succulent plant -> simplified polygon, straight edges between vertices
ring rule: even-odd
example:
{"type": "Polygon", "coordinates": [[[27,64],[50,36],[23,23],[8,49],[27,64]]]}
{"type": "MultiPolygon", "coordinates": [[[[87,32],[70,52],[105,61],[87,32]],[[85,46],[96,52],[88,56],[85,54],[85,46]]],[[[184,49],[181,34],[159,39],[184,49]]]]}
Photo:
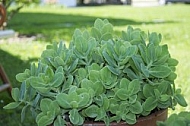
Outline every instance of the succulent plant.
{"type": "Polygon", "coordinates": [[[163,122],[164,121],[159,121],[157,122],[157,126],[189,126],[190,124],[190,112],[186,111],[181,111],[181,112],[177,114],[175,113],[170,115],[168,119],[167,120],[163,122]]]}
{"type": "Polygon", "coordinates": [[[55,126],[60,126],[65,125],[69,122],[73,125],[81,125],[86,121],[103,121],[107,126],[112,122],[117,122],[124,121],[129,124],[134,124],[139,117],[148,115],[152,112],[157,110],[169,108],[173,109],[178,104],[185,107],[187,104],[181,93],[181,89],[176,89],[174,81],[177,76],[175,72],[178,61],[170,56],[167,45],[161,45],[161,35],[154,32],[146,34],[145,32],[139,29],[135,29],[130,26],[119,36],[114,35],[113,26],[108,20],[97,19],[90,31],[86,30],[82,31],[76,28],[68,48],[63,42],[50,44],[43,52],[39,60],[38,64],[32,63],[30,69],[25,70],[23,73],[19,73],[16,78],[21,84],[21,88],[14,88],[12,91],[12,96],[15,101],[4,107],[6,109],[13,109],[19,106],[23,106],[21,114],[21,121],[23,121],[25,116],[25,111],[29,108],[37,123],[39,126],[43,126],[52,124],[55,126]]]}

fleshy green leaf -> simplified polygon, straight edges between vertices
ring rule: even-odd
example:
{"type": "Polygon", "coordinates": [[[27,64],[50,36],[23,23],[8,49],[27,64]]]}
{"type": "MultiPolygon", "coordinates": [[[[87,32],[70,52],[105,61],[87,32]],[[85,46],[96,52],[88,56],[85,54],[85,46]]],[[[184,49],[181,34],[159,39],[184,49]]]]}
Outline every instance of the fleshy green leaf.
{"type": "Polygon", "coordinates": [[[13,88],[11,92],[12,97],[17,103],[19,100],[20,92],[18,88],[13,88]]]}
{"type": "Polygon", "coordinates": [[[188,106],[187,105],[187,103],[184,98],[181,94],[176,94],[174,97],[177,101],[179,105],[183,106],[184,107],[188,106]]]}
{"type": "Polygon", "coordinates": [[[116,96],[122,100],[127,100],[130,96],[129,91],[128,91],[125,89],[120,89],[116,92],[116,96]]]}
{"type": "Polygon", "coordinates": [[[140,91],[140,84],[139,80],[136,79],[134,80],[129,83],[128,90],[131,95],[134,94],[135,94],[140,91]]]}
{"type": "Polygon", "coordinates": [[[99,71],[93,70],[92,69],[89,73],[89,79],[94,82],[99,81],[100,76],[99,71]]]}
{"type": "Polygon", "coordinates": [[[125,121],[129,124],[135,124],[136,122],[136,115],[132,113],[128,113],[126,116],[126,120],[125,121]]]}
{"type": "Polygon", "coordinates": [[[156,66],[149,69],[149,72],[152,76],[160,78],[164,78],[168,76],[171,72],[171,69],[166,66],[162,65],[158,66],[156,66]]]}
{"type": "Polygon", "coordinates": [[[40,119],[39,117],[38,123],[37,121],[38,126],[46,126],[51,124],[52,123],[53,123],[54,118],[52,118],[46,115],[43,115],[40,119]]]}
{"type": "Polygon", "coordinates": [[[26,69],[24,73],[20,73],[16,75],[16,79],[20,82],[22,82],[29,78],[30,76],[30,70],[26,69]]]}
{"type": "Polygon", "coordinates": [[[91,31],[92,36],[97,40],[100,41],[101,35],[100,31],[96,28],[92,28],[91,31]]]}
{"type": "Polygon", "coordinates": [[[23,122],[25,118],[26,111],[29,106],[30,105],[27,105],[23,107],[21,113],[21,122],[23,122]]]}
{"type": "Polygon", "coordinates": [[[82,125],[84,121],[80,114],[78,113],[77,109],[72,109],[69,113],[69,118],[72,123],[72,124],[77,125],[82,125]]]}
{"type": "Polygon", "coordinates": [[[59,73],[61,72],[55,74],[51,83],[52,88],[53,87],[57,87],[61,85],[64,79],[64,77],[63,73],[59,73]]]}
{"type": "Polygon", "coordinates": [[[85,109],[85,113],[88,117],[95,118],[97,115],[98,106],[94,105],[93,105],[89,106],[89,107],[85,109]]]}
{"type": "Polygon", "coordinates": [[[6,109],[13,109],[19,106],[21,104],[18,102],[12,102],[7,105],[2,108],[6,109]]]}
{"type": "Polygon", "coordinates": [[[45,99],[42,99],[40,103],[40,107],[43,113],[44,111],[45,113],[51,109],[49,108],[52,101],[52,100],[48,98],[43,98],[45,99]]]}
{"type": "Polygon", "coordinates": [[[140,114],[143,110],[141,103],[138,101],[135,102],[135,103],[131,105],[129,109],[132,113],[136,114],[140,114]]]}
{"type": "Polygon", "coordinates": [[[143,93],[146,98],[153,96],[154,96],[154,89],[155,87],[153,85],[147,84],[145,85],[144,85],[143,89],[143,93]]]}
{"type": "Polygon", "coordinates": [[[71,106],[68,99],[68,95],[63,93],[61,93],[57,95],[56,99],[59,105],[62,107],[68,109],[66,108],[71,108],[71,106]]]}
{"type": "Polygon", "coordinates": [[[62,126],[66,125],[66,122],[59,114],[54,122],[54,126],[62,126]]]}
{"type": "Polygon", "coordinates": [[[100,30],[104,27],[104,23],[103,20],[99,19],[96,19],[94,25],[94,27],[100,30]]]}
{"type": "Polygon", "coordinates": [[[148,97],[144,103],[143,102],[143,107],[145,111],[152,111],[154,108],[155,110],[155,108],[157,105],[157,99],[154,97],[148,97]]]}
{"type": "Polygon", "coordinates": [[[177,66],[178,62],[178,60],[171,58],[170,57],[167,61],[168,65],[171,66],[177,66]]]}

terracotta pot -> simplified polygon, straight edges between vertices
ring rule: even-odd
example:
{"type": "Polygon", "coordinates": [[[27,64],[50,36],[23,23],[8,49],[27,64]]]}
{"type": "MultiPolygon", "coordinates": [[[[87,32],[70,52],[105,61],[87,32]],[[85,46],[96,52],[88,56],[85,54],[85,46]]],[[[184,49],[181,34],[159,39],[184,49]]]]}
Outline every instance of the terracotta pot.
{"type": "MultiPolygon", "coordinates": [[[[151,115],[144,117],[139,117],[141,118],[137,119],[137,123],[133,125],[126,124],[125,122],[116,123],[116,122],[111,123],[110,126],[156,126],[156,122],[159,121],[165,121],[167,119],[168,113],[168,109],[164,109],[166,110],[161,110],[151,114],[151,115]]],[[[82,125],[84,126],[104,126],[106,125],[102,122],[84,122],[86,123],[82,125]]],[[[66,125],[68,126],[73,126],[70,124],[70,123],[66,125]]],[[[52,126],[54,125],[49,125],[52,126]]]]}
{"type": "MultiPolygon", "coordinates": [[[[151,115],[144,117],[140,117],[142,118],[137,119],[137,123],[133,125],[129,125],[124,122],[116,123],[111,123],[110,126],[156,126],[156,122],[159,121],[165,121],[167,118],[168,112],[167,108],[166,110],[161,110],[151,114],[151,115]]],[[[92,123],[86,123],[82,126],[105,126],[105,124],[103,123],[98,122],[94,122],[92,123]]]]}

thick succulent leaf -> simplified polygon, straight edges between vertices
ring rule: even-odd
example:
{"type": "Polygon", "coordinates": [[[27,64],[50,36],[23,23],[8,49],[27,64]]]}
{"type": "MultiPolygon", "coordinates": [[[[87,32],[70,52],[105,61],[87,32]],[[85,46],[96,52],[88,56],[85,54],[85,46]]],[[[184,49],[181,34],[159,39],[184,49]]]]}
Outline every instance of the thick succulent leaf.
{"type": "Polygon", "coordinates": [[[97,70],[97,71],[101,70],[100,64],[99,66],[97,63],[92,63],[92,65],[88,67],[88,70],[97,70]]]}
{"type": "Polygon", "coordinates": [[[84,121],[84,120],[79,113],[77,109],[71,109],[73,110],[69,111],[69,118],[72,124],[77,125],[82,125],[84,121]]]}
{"type": "Polygon", "coordinates": [[[26,81],[25,81],[23,82],[22,83],[20,89],[20,95],[19,99],[20,101],[24,99],[26,99],[26,95],[27,91],[26,81]]]}
{"type": "Polygon", "coordinates": [[[135,114],[140,114],[143,110],[141,103],[138,101],[137,101],[133,104],[131,104],[131,106],[129,108],[130,111],[135,114]]]}
{"type": "Polygon", "coordinates": [[[12,109],[17,108],[20,104],[20,102],[12,102],[3,107],[5,109],[12,109]]]}
{"type": "Polygon", "coordinates": [[[124,89],[120,89],[116,92],[116,96],[120,99],[123,100],[127,100],[130,96],[131,95],[128,90],[124,89]]]}
{"type": "Polygon", "coordinates": [[[51,125],[49,124],[53,123],[54,118],[50,117],[46,115],[43,115],[40,119],[39,117],[38,123],[37,121],[38,126],[42,126],[51,125]]]}
{"type": "Polygon", "coordinates": [[[154,96],[154,88],[157,88],[154,86],[149,84],[145,84],[147,85],[144,85],[143,89],[143,93],[146,98],[153,96],[154,96]]]}
{"type": "Polygon", "coordinates": [[[160,99],[161,95],[161,93],[158,89],[154,89],[154,92],[156,99],[160,99]]]}
{"type": "Polygon", "coordinates": [[[54,58],[54,63],[52,64],[56,64],[56,67],[63,66],[65,65],[65,63],[63,59],[60,57],[58,56],[54,58]]]}
{"type": "Polygon", "coordinates": [[[41,97],[41,95],[39,94],[38,93],[33,101],[33,102],[32,106],[36,107],[39,102],[39,101],[41,97]]]}
{"type": "Polygon", "coordinates": [[[170,73],[170,74],[166,79],[171,82],[172,82],[177,78],[177,74],[173,72],[170,73]]]}
{"type": "Polygon", "coordinates": [[[18,88],[13,88],[11,92],[12,97],[17,103],[19,100],[20,92],[18,88]]]}
{"type": "Polygon", "coordinates": [[[101,82],[96,82],[93,84],[93,88],[97,97],[99,95],[102,94],[105,90],[105,89],[101,82]]]}
{"type": "Polygon", "coordinates": [[[169,54],[165,54],[167,55],[163,55],[156,60],[156,61],[152,64],[156,66],[157,65],[164,65],[168,59],[169,58],[169,54]]]}
{"type": "Polygon", "coordinates": [[[188,106],[187,105],[187,103],[183,96],[180,94],[176,94],[174,97],[178,103],[180,105],[184,107],[188,106]]]}
{"type": "Polygon", "coordinates": [[[119,104],[117,103],[113,103],[115,104],[110,104],[109,108],[110,107],[109,109],[112,114],[116,114],[117,110],[118,112],[119,104]]]}
{"type": "Polygon", "coordinates": [[[165,102],[167,101],[172,97],[166,94],[160,96],[160,101],[165,102]]]}
{"type": "Polygon", "coordinates": [[[151,111],[156,108],[157,104],[157,99],[154,97],[148,97],[144,103],[143,104],[143,109],[146,111],[151,111]]]}
{"type": "Polygon", "coordinates": [[[133,46],[128,47],[126,51],[127,56],[131,57],[136,54],[138,49],[137,48],[135,45],[131,45],[133,46]]]}
{"type": "Polygon", "coordinates": [[[82,34],[81,30],[77,29],[74,31],[73,38],[71,39],[75,40],[78,36],[82,36],[82,34]]]}
{"type": "Polygon", "coordinates": [[[53,114],[58,115],[60,112],[60,108],[56,100],[54,101],[52,101],[49,107],[51,112],[52,114],[53,112],[52,116],[53,114]]]}
{"type": "Polygon", "coordinates": [[[101,40],[103,40],[107,41],[111,39],[112,39],[112,34],[110,33],[105,33],[107,34],[103,34],[101,37],[101,40]]]}
{"type": "Polygon", "coordinates": [[[131,104],[134,104],[137,100],[137,95],[135,95],[137,94],[133,95],[129,97],[129,101],[127,101],[131,104]]]}
{"type": "Polygon", "coordinates": [[[141,66],[141,70],[145,77],[148,78],[149,76],[149,71],[147,67],[142,63],[139,65],[141,66]]]}
{"type": "Polygon", "coordinates": [[[113,33],[113,26],[109,23],[105,24],[101,29],[101,32],[102,34],[107,33],[113,33]]]}
{"type": "Polygon", "coordinates": [[[45,76],[48,76],[48,78],[52,79],[54,75],[54,72],[52,68],[48,67],[47,68],[45,71],[45,76]]]}
{"type": "Polygon", "coordinates": [[[72,108],[69,101],[68,95],[63,93],[61,93],[57,95],[56,100],[60,106],[67,109],[72,108]]]}
{"type": "Polygon", "coordinates": [[[42,78],[38,77],[30,77],[30,81],[29,79],[30,84],[33,88],[37,90],[41,93],[46,93],[51,89],[48,88],[48,84],[45,83],[42,78]]]}
{"type": "Polygon", "coordinates": [[[29,100],[31,101],[35,99],[35,97],[37,94],[36,90],[30,86],[30,88],[29,86],[27,92],[29,96],[29,100]]]}
{"type": "Polygon", "coordinates": [[[164,78],[170,75],[171,71],[171,69],[169,67],[162,65],[158,66],[156,66],[149,69],[149,73],[153,76],[159,78],[164,78]]]}
{"type": "Polygon", "coordinates": [[[43,98],[45,99],[42,99],[40,103],[40,107],[43,113],[44,112],[45,113],[50,110],[50,105],[52,101],[52,100],[48,98],[43,98]]]}
{"type": "Polygon", "coordinates": [[[152,43],[148,45],[147,52],[147,56],[150,64],[151,63],[155,61],[156,61],[157,57],[156,58],[156,54],[155,50],[156,52],[154,44],[152,43]]]}
{"type": "Polygon", "coordinates": [[[120,82],[120,88],[126,89],[127,91],[130,81],[128,79],[124,78],[122,78],[120,82]]]}
{"type": "Polygon", "coordinates": [[[23,122],[25,118],[26,112],[29,107],[29,105],[27,105],[23,107],[21,113],[21,122],[23,122]]]}
{"type": "Polygon", "coordinates": [[[143,44],[139,44],[138,47],[140,51],[143,61],[147,63],[148,65],[147,53],[147,49],[145,45],[143,44]]]}
{"type": "Polygon", "coordinates": [[[73,83],[73,79],[74,80],[72,75],[69,75],[67,79],[62,86],[62,92],[66,92],[65,91],[69,90],[70,85],[73,83]]]}
{"type": "Polygon", "coordinates": [[[139,70],[137,71],[141,71],[141,65],[143,62],[143,61],[140,55],[133,55],[132,57],[133,63],[134,61],[135,67],[139,70]]]}
{"type": "Polygon", "coordinates": [[[171,84],[166,81],[162,81],[158,86],[157,88],[161,94],[162,94],[166,93],[170,85],[171,84]]]}
{"type": "Polygon", "coordinates": [[[82,68],[79,68],[78,71],[78,75],[80,79],[81,80],[85,78],[86,78],[87,74],[87,73],[86,69],[82,68]]]}
{"type": "Polygon", "coordinates": [[[77,58],[71,65],[69,68],[69,71],[67,72],[71,72],[75,70],[78,64],[79,59],[77,58]]]}
{"type": "Polygon", "coordinates": [[[53,87],[58,87],[62,84],[64,80],[64,76],[63,73],[62,73],[58,72],[60,73],[56,73],[53,78],[52,82],[49,84],[53,87]]]}
{"type": "Polygon", "coordinates": [[[136,115],[132,113],[128,113],[125,118],[127,118],[124,120],[128,123],[126,124],[131,124],[131,125],[136,123],[136,115]]]}
{"type": "Polygon", "coordinates": [[[99,108],[97,112],[97,116],[95,120],[96,121],[97,121],[101,120],[107,116],[106,113],[106,112],[103,108],[99,108]]]}
{"type": "Polygon", "coordinates": [[[177,66],[178,62],[178,60],[171,58],[170,57],[167,61],[168,65],[171,66],[177,66]]]}
{"type": "MultiPolygon", "coordinates": [[[[172,99],[170,97],[167,101],[163,101],[159,100],[158,103],[157,107],[163,109],[167,109],[170,105],[171,107],[172,99]]],[[[162,99],[161,97],[160,99],[162,99]]],[[[164,99],[165,99],[165,98],[164,97],[164,99]]]]}
{"type": "Polygon", "coordinates": [[[148,38],[149,36],[149,43],[153,43],[155,45],[159,45],[160,41],[161,43],[161,37],[162,39],[161,34],[156,34],[158,33],[154,32],[150,34],[149,34],[148,38]]]}
{"type": "Polygon", "coordinates": [[[107,65],[108,68],[113,74],[118,75],[122,72],[117,68],[115,68],[109,65],[107,65]]]}
{"type": "Polygon", "coordinates": [[[99,30],[100,30],[104,27],[104,23],[105,24],[103,20],[99,19],[96,19],[94,23],[94,27],[98,29],[99,30]]]}
{"type": "Polygon", "coordinates": [[[100,41],[101,35],[100,31],[96,28],[93,27],[91,30],[91,33],[94,38],[99,41],[100,41]]]}
{"type": "Polygon", "coordinates": [[[99,108],[97,107],[99,106],[94,105],[93,105],[89,106],[89,107],[85,109],[85,113],[88,117],[95,118],[97,116],[97,112],[99,108]]]}
{"type": "Polygon", "coordinates": [[[134,80],[129,83],[128,90],[129,91],[130,95],[137,94],[140,90],[140,83],[138,79],[136,79],[134,80]]]}
{"type": "Polygon", "coordinates": [[[90,103],[91,99],[91,98],[90,94],[86,93],[81,93],[83,94],[79,94],[80,99],[78,103],[78,107],[82,107],[81,108],[86,106],[90,103]]]}
{"type": "Polygon", "coordinates": [[[54,122],[54,126],[62,126],[66,125],[66,122],[59,114],[54,122]]]}
{"type": "Polygon", "coordinates": [[[99,71],[94,70],[90,70],[89,75],[89,79],[94,82],[101,80],[100,79],[100,75],[99,71]]]}
{"type": "Polygon", "coordinates": [[[135,72],[128,68],[126,68],[122,71],[125,73],[126,73],[128,77],[132,80],[134,79],[138,79],[139,77],[135,72]]]}
{"type": "Polygon", "coordinates": [[[26,69],[24,73],[20,73],[16,75],[16,80],[20,81],[18,82],[23,82],[24,81],[30,77],[30,70],[26,69]]]}
{"type": "Polygon", "coordinates": [[[105,67],[100,70],[100,74],[101,80],[105,81],[105,82],[109,79],[111,78],[111,73],[107,67],[105,67]]]}
{"type": "Polygon", "coordinates": [[[103,106],[104,110],[108,110],[110,103],[109,104],[109,100],[105,95],[103,98],[103,106]]]}
{"type": "Polygon", "coordinates": [[[117,67],[115,60],[109,56],[109,54],[105,51],[103,51],[102,54],[108,64],[113,67],[117,67]]]}

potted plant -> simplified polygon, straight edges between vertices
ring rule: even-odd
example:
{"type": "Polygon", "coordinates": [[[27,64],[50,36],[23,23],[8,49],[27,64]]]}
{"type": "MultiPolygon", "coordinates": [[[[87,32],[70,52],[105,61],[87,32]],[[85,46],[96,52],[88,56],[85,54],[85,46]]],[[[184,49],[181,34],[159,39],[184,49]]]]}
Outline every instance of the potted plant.
{"type": "MultiPolygon", "coordinates": [[[[22,83],[20,89],[15,87],[12,91],[12,96],[15,101],[5,106],[4,109],[13,109],[19,106],[23,106],[21,114],[21,121],[24,120],[26,110],[29,109],[34,117],[38,126],[52,125],[56,126],[69,125],[90,125],[86,122],[99,122],[94,125],[120,125],[120,121],[124,125],[135,125],[141,123],[140,118],[144,118],[158,111],[166,111],[168,107],[173,109],[178,104],[182,106],[187,106],[187,103],[181,93],[181,89],[176,89],[174,81],[177,76],[175,72],[175,68],[178,63],[178,61],[170,56],[167,45],[161,45],[161,35],[154,32],[147,34],[139,29],[133,29],[130,25],[126,31],[123,31],[121,36],[117,36],[113,34],[113,26],[106,20],[97,19],[94,24],[90,32],[86,30],[82,31],[76,28],[69,46],[67,48],[64,43],[54,44],[47,46],[46,50],[44,50],[37,65],[33,63],[30,68],[25,70],[23,73],[19,73],[16,77],[17,80],[22,83]]],[[[164,121],[167,116],[163,118],[158,117],[160,121],[164,121]]],[[[154,120],[152,126],[157,125],[154,120]]],[[[158,113],[153,115],[155,116],[159,115],[158,113]]]]}

